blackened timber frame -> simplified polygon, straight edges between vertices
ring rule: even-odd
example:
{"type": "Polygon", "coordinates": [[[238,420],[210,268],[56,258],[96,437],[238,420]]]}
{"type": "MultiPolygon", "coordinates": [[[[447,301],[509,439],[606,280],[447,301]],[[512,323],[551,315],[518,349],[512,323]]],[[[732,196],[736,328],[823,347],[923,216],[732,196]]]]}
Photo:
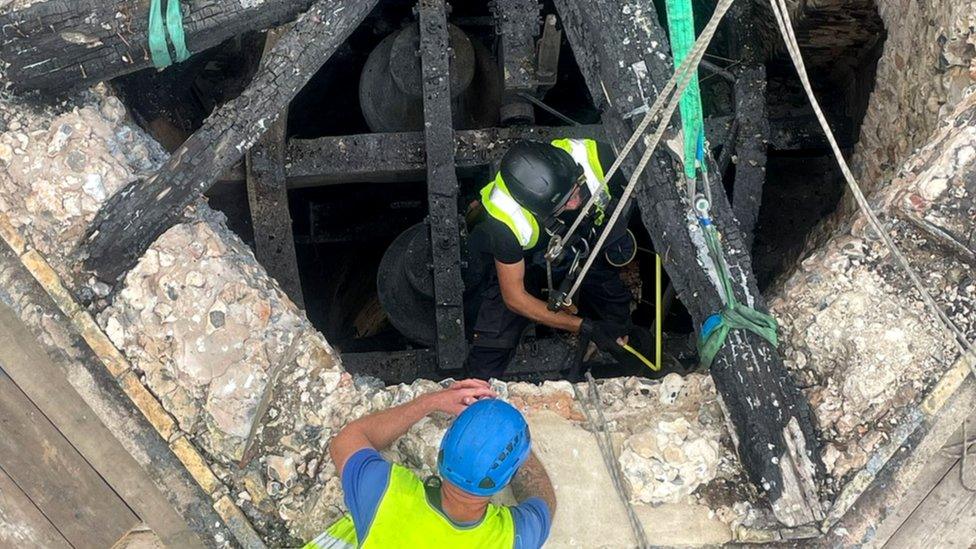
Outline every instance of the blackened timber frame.
{"type": "Polygon", "coordinates": [[[444,0],[420,0],[417,5],[420,33],[420,48],[422,63],[424,130],[426,149],[429,211],[428,222],[430,230],[436,323],[436,353],[439,367],[444,370],[461,368],[467,354],[463,313],[463,287],[461,278],[460,237],[460,225],[458,215],[458,182],[455,166],[449,71],[449,44],[446,5],[444,0]]]}
{"type": "MultiPolygon", "coordinates": [[[[425,178],[427,169],[425,135],[420,131],[360,134],[289,140],[285,156],[287,184],[289,189],[361,182],[418,181],[425,178]]],[[[503,128],[489,128],[455,131],[454,165],[460,170],[469,171],[485,168],[497,162],[514,142],[523,139],[547,142],[557,138],[587,138],[603,140],[603,131],[601,125],[583,125],[579,126],[522,126],[503,128]]],[[[240,182],[245,176],[238,168],[222,176],[222,182],[240,182]]]]}
{"type": "MultiPolygon", "coordinates": [[[[238,97],[219,108],[170,158],[160,171],[148,178],[135,181],[109,199],[98,212],[76,254],[93,277],[114,287],[159,236],[182,218],[186,209],[214,184],[219,177],[245,154],[277,119],[293,98],[363,20],[379,0],[318,0],[267,53],[265,61],[247,89],[238,97]]],[[[82,273],[80,282],[86,282],[87,274],[82,273]]]]}
{"type": "MultiPolygon", "coordinates": [[[[288,189],[361,182],[418,181],[426,176],[425,135],[420,131],[360,134],[289,140],[285,157],[288,189]]],[[[606,137],[602,124],[574,126],[519,126],[455,131],[455,164],[462,175],[498,162],[510,145],[521,139],[547,142],[557,138],[588,138],[604,141],[606,137]]],[[[820,149],[827,146],[815,117],[802,115],[771,119],[768,146],[776,150],[820,149]]],[[[705,119],[706,136],[713,146],[729,142],[729,157],[735,137],[728,137],[734,118],[730,116],[715,116],[705,119]]],[[[850,129],[842,124],[835,124],[835,132],[843,149],[853,146],[850,129]]],[[[240,182],[246,177],[240,165],[221,176],[221,183],[240,182]]]]}
{"type": "MultiPolygon", "coordinates": [[[[298,268],[294,238],[286,185],[285,158],[287,131],[287,117],[284,112],[246,155],[247,177],[247,190],[250,214],[254,230],[255,254],[259,262],[278,283],[295,304],[304,309],[304,303],[301,280],[298,268]]],[[[269,50],[284,32],[285,28],[278,28],[267,32],[265,51],[269,50]]]]}
{"type": "MultiPolygon", "coordinates": [[[[732,330],[710,369],[740,457],[751,481],[768,495],[774,514],[782,523],[792,526],[817,522],[824,518],[816,484],[824,476],[811,409],[774,347],[750,331],[732,330]]],[[[555,0],[563,26],[592,97],[601,104],[605,131],[618,150],[628,140],[639,121],[626,115],[651,102],[644,90],[661,90],[673,71],[667,49],[667,37],[654,17],[632,17],[611,3],[582,0],[555,0]],[[627,70],[643,62],[646,70],[627,70]]],[[[676,158],[659,149],[651,160],[634,195],[645,225],[657,249],[668,259],[665,268],[697,327],[723,306],[717,282],[700,229],[684,194],[676,158]]],[[[712,177],[712,218],[722,233],[722,243],[737,300],[760,311],[766,308],[757,287],[749,256],[719,178],[712,177]]],[[[652,0],[630,0],[628,12],[656,13],[652,0]]],[[[631,175],[643,148],[639,147],[621,163],[625,175],[631,175]]]]}
{"type": "MultiPolygon", "coordinates": [[[[4,79],[17,91],[36,89],[51,92],[58,92],[78,88],[151,67],[152,63],[148,50],[149,1],[113,0],[49,0],[34,3],[20,9],[0,10],[0,60],[10,64],[4,71],[4,79]]],[[[249,3],[238,0],[183,1],[183,22],[190,52],[201,52],[245,31],[262,29],[292,20],[312,4],[312,0],[270,0],[249,3]]]]}

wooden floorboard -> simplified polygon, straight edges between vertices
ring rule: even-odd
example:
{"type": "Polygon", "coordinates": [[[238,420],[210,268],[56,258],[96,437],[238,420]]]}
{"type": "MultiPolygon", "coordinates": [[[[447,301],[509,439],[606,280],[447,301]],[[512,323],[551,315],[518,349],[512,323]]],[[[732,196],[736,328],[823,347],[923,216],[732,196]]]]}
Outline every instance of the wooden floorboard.
{"type": "MultiPolygon", "coordinates": [[[[943,452],[936,455],[921,473],[899,506],[879,527],[876,545],[888,549],[915,549],[970,548],[976,546],[976,493],[966,489],[960,480],[961,460],[954,455],[960,450],[956,447],[953,452],[943,452]]],[[[976,459],[971,455],[966,465],[966,479],[969,486],[976,486],[976,459]]],[[[968,420],[968,436],[972,441],[976,430],[976,412],[968,420]]],[[[962,441],[962,428],[946,444],[950,446],[962,441]]]]}
{"type": "Polygon", "coordinates": [[[0,362],[0,466],[19,488],[36,506],[71,546],[78,548],[100,548],[111,547],[135,525],[141,522],[123,501],[27,397],[3,370],[0,362]]]}
{"type": "MultiPolygon", "coordinates": [[[[204,545],[148,474],[107,426],[103,423],[69,382],[63,369],[53,362],[11,309],[0,303],[0,364],[17,385],[70,443],[140,518],[151,527],[166,546],[192,548],[204,545]]],[[[137,429],[136,425],[124,424],[126,428],[137,429]]]]}
{"type": "Polygon", "coordinates": [[[0,547],[40,547],[56,549],[71,548],[67,541],[29,498],[0,467],[0,547]]]}

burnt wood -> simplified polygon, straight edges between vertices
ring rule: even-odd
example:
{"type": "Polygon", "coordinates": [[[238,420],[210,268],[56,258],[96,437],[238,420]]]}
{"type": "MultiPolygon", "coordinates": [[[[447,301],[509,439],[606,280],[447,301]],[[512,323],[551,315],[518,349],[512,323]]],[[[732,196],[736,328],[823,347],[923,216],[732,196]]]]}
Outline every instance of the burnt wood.
{"type": "Polygon", "coordinates": [[[745,246],[751,250],[755,235],[755,230],[762,200],[762,191],[766,179],[767,145],[769,130],[766,107],[766,71],[762,64],[754,64],[740,71],[739,76],[733,86],[733,90],[738,130],[735,137],[735,176],[733,184],[733,210],[742,232],[745,246]]]}
{"type": "Polygon", "coordinates": [[[734,144],[736,160],[735,178],[733,184],[733,210],[742,232],[745,246],[751,250],[754,239],[766,176],[767,146],[770,130],[766,106],[766,70],[762,53],[767,50],[763,43],[764,34],[758,29],[757,10],[752,2],[736,2],[729,8],[727,24],[731,56],[741,59],[743,65],[733,86],[733,97],[738,130],[734,144]]]}
{"type": "MultiPolygon", "coordinates": [[[[322,137],[314,139],[290,139],[287,144],[286,163],[287,187],[291,189],[360,182],[415,181],[423,179],[426,174],[425,142],[423,132],[391,132],[322,137]]],[[[500,160],[505,151],[517,140],[526,139],[548,142],[557,137],[607,139],[601,124],[575,126],[522,126],[455,131],[455,165],[463,175],[469,175],[500,160]]],[[[771,131],[769,146],[777,150],[818,149],[828,147],[815,118],[811,115],[770,119],[771,131]]],[[[735,119],[731,115],[706,118],[706,135],[713,147],[724,143],[729,146],[723,149],[723,155],[730,158],[737,131],[729,135],[735,119]]],[[[243,166],[237,165],[221,176],[221,183],[241,182],[246,178],[243,166]]],[[[841,146],[848,149],[853,144],[847,133],[838,133],[841,146]]]]}
{"type": "MultiPolygon", "coordinates": [[[[10,64],[3,76],[17,91],[36,90],[55,92],[78,88],[150,67],[152,62],[148,47],[148,23],[149,1],[113,0],[46,0],[22,9],[0,13],[0,60],[10,64]]],[[[183,19],[188,49],[193,53],[203,51],[243,32],[271,27],[294,19],[312,4],[312,0],[265,0],[261,2],[242,2],[238,0],[196,0],[182,3],[183,19]]]]}
{"type": "MultiPolygon", "coordinates": [[[[286,108],[269,130],[246,155],[247,175],[247,188],[250,214],[254,233],[256,258],[297,306],[304,308],[301,280],[298,267],[286,185],[285,166],[285,156],[287,125],[286,108]]],[[[266,52],[275,44],[285,29],[269,31],[266,41],[266,52]]]]}
{"type": "Polygon", "coordinates": [[[420,30],[420,51],[421,55],[429,214],[428,221],[430,232],[436,324],[436,348],[438,364],[442,370],[461,368],[467,354],[467,345],[464,329],[460,250],[460,226],[458,212],[458,185],[454,155],[455,150],[450,91],[449,40],[445,0],[419,0],[417,7],[420,30]]]}
{"type": "MultiPolygon", "coordinates": [[[[756,335],[734,330],[717,356],[710,372],[720,395],[738,453],[751,481],[768,496],[776,517],[786,525],[799,525],[823,519],[817,487],[824,474],[810,407],[794,383],[775,348],[756,335]]],[[[603,110],[603,124],[609,138],[619,151],[638,123],[638,119],[624,116],[654,99],[643,94],[662,89],[672,71],[665,33],[656,21],[654,4],[649,0],[629,2],[630,13],[640,10],[651,16],[638,18],[624,13],[617,6],[583,0],[555,0],[563,26],[593,98],[603,110]],[[638,62],[645,62],[646,71],[631,69],[638,62]]],[[[682,302],[686,305],[697,326],[723,306],[700,231],[691,213],[683,189],[683,178],[678,160],[660,147],[642,177],[635,194],[642,217],[682,302]]],[[[712,215],[723,236],[723,245],[738,300],[761,311],[767,309],[757,288],[748,252],[718,177],[713,177],[712,215]]],[[[630,176],[643,149],[639,146],[622,165],[625,174],[630,176]]]]}
{"type": "MultiPolygon", "coordinates": [[[[426,176],[427,162],[424,132],[397,132],[393,133],[376,133],[289,140],[286,155],[286,171],[289,188],[297,188],[366,181],[398,181],[421,180],[426,176]]],[[[498,161],[513,143],[521,139],[527,139],[547,142],[558,137],[569,137],[602,139],[603,133],[600,125],[552,127],[525,126],[454,131],[454,160],[456,168],[469,171],[486,167],[498,161]]],[[[223,179],[229,181],[240,180],[242,174],[230,172],[223,179]]]]}
{"type": "Polygon", "coordinates": [[[95,277],[113,286],[135,263],[153,241],[181,218],[185,209],[211,187],[218,177],[240,159],[275,122],[284,108],[373,8],[378,0],[320,0],[304,14],[267,54],[265,62],[247,89],[238,97],[219,108],[205,122],[171,157],[159,172],[151,177],[133,182],[109,199],[98,212],[76,254],[95,277]]]}

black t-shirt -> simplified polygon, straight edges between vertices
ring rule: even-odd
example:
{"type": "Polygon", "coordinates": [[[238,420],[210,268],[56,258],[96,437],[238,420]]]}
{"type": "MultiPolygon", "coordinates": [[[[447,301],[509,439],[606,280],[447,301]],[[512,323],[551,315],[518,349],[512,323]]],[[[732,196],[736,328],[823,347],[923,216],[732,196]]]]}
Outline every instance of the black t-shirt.
{"type": "MultiPolygon", "coordinates": [[[[521,259],[526,261],[527,274],[536,274],[530,272],[535,267],[543,269],[543,256],[549,243],[549,236],[541,226],[540,235],[535,246],[528,250],[523,250],[518,240],[509,227],[486,212],[482,212],[481,217],[469,234],[467,241],[468,266],[464,278],[468,288],[478,286],[480,282],[495,273],[494,260],[507,264],[518,263],[521,259]]],[[[602,143],[598,143],[598,151],[601,163],[606,170],[611,166],[614,157],[610,148],[602,143]]],[[[611,193],[616,195],[625,183],[619,171],[609,182],[611,193]]],[[[575,212],[566,212],[564,222],[571,223],[575,218],[575,212]]],[[[625,230],[626,222],[617,224],[625,230]]]]}

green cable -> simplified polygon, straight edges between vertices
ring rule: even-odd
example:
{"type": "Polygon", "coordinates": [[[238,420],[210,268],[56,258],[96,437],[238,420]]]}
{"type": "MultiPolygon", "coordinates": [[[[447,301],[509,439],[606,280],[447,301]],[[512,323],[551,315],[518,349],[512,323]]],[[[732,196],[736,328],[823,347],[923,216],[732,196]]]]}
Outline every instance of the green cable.
{"type": "Polygon", "coordinates": [[[738,302],[735,297],[734,290],[722,252],[717,230],[711,222],[702,225],[707,247],[726,297],[726,304],[717,315],[718,319],[717,323],[698,338],[698,349],[701,368],[705,370],[711,367],[715,357],[725,344],[729,332],[734,329],[741,329],[749,331],[763,338],[774,347],[778,346],[777,322],[773,316],[756,310],[738,302]]]}
{"type": "Polygon", "coordinates": [[[151,0],[149,11],[149,17],[148,38],[152,61],[157,70],[170,66],[173,62],[167,43],[167,33],[175,51],[176,62],[182,62],[190,57],[190,53],[186,46],[185,35],[182,20],[181,8],[179,0],[168,0],[165,21],[162,12],[162,0],[151,0]]]}

